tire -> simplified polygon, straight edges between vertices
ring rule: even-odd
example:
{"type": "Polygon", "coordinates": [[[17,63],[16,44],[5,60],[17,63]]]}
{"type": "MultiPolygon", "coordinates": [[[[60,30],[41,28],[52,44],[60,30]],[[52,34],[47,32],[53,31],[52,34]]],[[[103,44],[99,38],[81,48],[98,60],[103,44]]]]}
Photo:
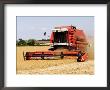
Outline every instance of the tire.
{"type": "Polygon", "coordinates": [[[81,62],[81,57],[82,55],[80,51],[77,56],[78,57],[77,62],[81,62]]]}
{"type": "Polygon", "coordinates": [[[81,60],[79,59],[77,59],[77,62],[81,62],[81,60]]]}

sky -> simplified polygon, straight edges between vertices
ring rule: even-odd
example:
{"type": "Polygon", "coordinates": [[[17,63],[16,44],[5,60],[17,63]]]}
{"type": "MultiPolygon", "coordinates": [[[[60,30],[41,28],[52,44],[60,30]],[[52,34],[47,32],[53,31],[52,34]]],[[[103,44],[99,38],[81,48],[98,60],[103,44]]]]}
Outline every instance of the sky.
{"type": "Polygon", "coordinates": [[[16,20],[17,26],[17,41],[20,38],[25,39],[23,40],[34,39],[38,40],[50,38],[51,33],[53,28],[57,26],[64,26],[68,25],[66,26],[71,25],[76,26],[77,29],[85,30],[84,31],[87,35],[88,36],[94,36],[94,16],[17,16],[16,19],[17,17],[17,22],[16,20]],[[46,32],[46,36],[44,36],[44,32],[46,32]]]}

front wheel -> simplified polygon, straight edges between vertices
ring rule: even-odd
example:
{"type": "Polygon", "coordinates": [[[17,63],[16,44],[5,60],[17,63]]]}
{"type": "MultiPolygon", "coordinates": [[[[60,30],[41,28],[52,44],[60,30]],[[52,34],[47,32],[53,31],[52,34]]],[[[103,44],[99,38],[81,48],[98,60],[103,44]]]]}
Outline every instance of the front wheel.
{"type": "Polygon", "coordinates": [[[77,62],[81,62],[81,59],[77,59],[77,62]]]}
{"type": "Polygon", "coordinates": [[[77,62],[81,62],[81,55],[82,57],[81,51],[80,51],[77,56],[78,58],[77,57],[77,62]]]}

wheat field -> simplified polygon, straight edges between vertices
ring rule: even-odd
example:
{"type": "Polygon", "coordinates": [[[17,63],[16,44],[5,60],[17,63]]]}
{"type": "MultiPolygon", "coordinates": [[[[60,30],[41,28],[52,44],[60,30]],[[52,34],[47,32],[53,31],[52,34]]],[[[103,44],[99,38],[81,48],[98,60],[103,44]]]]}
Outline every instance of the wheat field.
{"type": "Polygon", "coordinates": [[[37,74],[42,74],[40,75],[49,74],[84,74],[93,75],[94,73],[94,50],[93,46],[89,48],[88,52],[89,56],[89,59],[87,61],[83,62],[78,62],[76,61],[76,57],[65,57],[64,59],[52,60],[24,60],[23,55],[23,50],[24,52],[31,51],[29,52],[34,51],[47,51],[49,47],[50,46],[21,46],[17,47],[17,51],[16,55],[17,53],[16,57],[17,55],[16,66],[16,74],[32,74],[30,75],[37,74]]]}

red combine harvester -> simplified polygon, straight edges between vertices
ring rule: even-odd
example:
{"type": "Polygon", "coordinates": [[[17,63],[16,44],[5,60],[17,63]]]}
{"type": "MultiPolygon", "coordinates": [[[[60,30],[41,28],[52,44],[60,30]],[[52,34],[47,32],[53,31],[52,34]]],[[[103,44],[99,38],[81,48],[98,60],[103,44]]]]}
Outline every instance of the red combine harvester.
{"type": "Polygon", "coordinates": [[[87,60],[88,56],[87,52],[86,48],[87,50],[88,41],[87,43],[86,37],[83,31],[83,30],[76,29],[76,27],[74,26],[63,26],[59,27],[55,27],[53,30],[52,28],[52,31],[50,39],[50,48],[46,51],[39,51],[31,52],[27,52],[24,54],[23,52],[24,59],[27,60],[35,59],[39,58],[44,59],[53,57],[58,56],[60,56],[61,60],[62,59],[66,56],[77,56],[77,60],[78,62],[82,62],[86,60],[87,60]],[[60,50],[60,48],[67,49],[67,51],[57,51],[58,49],[60,50]]]}

